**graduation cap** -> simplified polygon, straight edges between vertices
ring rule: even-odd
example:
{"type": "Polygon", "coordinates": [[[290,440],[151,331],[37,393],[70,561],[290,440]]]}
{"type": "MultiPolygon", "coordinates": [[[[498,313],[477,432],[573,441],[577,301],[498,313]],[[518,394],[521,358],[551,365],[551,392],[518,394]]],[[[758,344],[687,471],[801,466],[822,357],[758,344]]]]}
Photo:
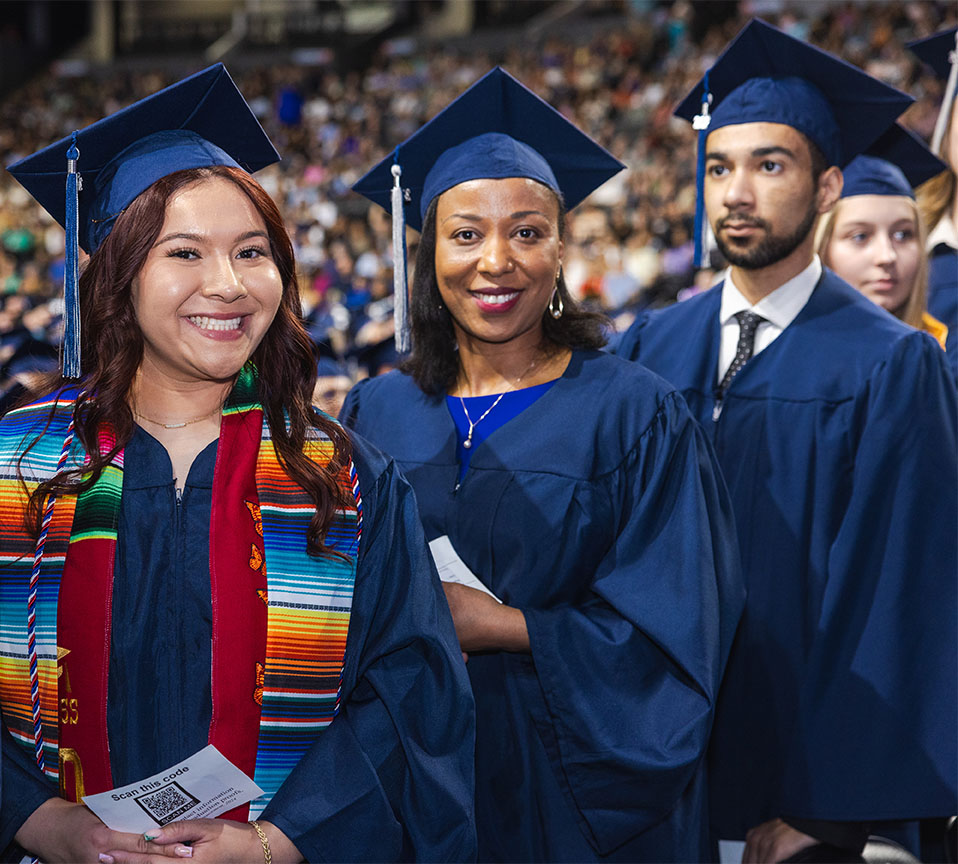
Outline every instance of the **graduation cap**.
{"type": "Polygon", "coordinates": [[[237,166],[251,173],[279,160],[279,156],[223,65],[218,63],[123,109],[9,166],[8,170],[66,230],[65,298],[67,311],[64,344],[64,376],[79,377],[78,246],[92,254],[109,234],[117,217],[138,196],[160,178],[180,170],[218,165],[237,166]]]}
{"type": "Polygon", "coordinates": [[[947,165],[932,153],[919,138],[896,122],[863,154],[856,157],[843,172],[844,182],[841,198],[846,198],[861,195],[876,195],[914,197],[913,189],[946,169],[947,165]]]}
{"type": "Polygon", "coordinates": [[[949,77],[951,69],[955,61],[951,58],[956,49],[956,37],[958,37],[958,27],[952,27],[927,37],[907,43],[907,47],[924,63],[931,68],[938,79],[944,81],[949,77]]]}
{"type": "Polygon", "coordinates": [[[947,82],[943,102],[936,123],[931,142],[931,149],[935,152],[940,152],[940,146],[944,136],[945,126],[958,90],[958,27],[953,27],[926,38],[907,43],[907,47],[922,61],[931,68],[938,79],[947,82]]]}
{"type": "Polygon", "coordinates": [[[354,185],[352,189],[392,212],[397,351],[408,351],[408,300],[406,296],[404,223],[420,231],[430,203],[440,194],[458,184],[473,179],[524,177],[539,181],[560,195],[568,210],[576,206],[595,189],[626,166],[499,66],[487,73],[380,162],[354,185]]]}
{"type": "Polygon", "coordinates": [[[704,222],[703,200],[705,140],[710,131],[726,126],[757,122],[786,124],[803,133],[820,148],[828,164],[843,167],[870,146],[913,101],[912,97],[881,82],[851,64],[791,36],[761,20],[753,19],[735,38],[677,108],[674,114],[690,121],[699,133],[695,246],[695,263],[701,266],[704,222]]]}

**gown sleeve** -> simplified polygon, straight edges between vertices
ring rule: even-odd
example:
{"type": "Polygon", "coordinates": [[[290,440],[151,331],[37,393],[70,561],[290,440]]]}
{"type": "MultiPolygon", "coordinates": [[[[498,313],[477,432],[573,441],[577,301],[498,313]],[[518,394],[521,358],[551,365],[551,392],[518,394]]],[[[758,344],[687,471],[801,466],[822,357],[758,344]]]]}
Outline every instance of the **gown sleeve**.
{"type": "MultiPolygon", "coordinates": [[[[362,485],[364,526],[348,642],[342,709],[286,780],[261,816],[283,830],[309,861],[474,861],[476,845],[473,813],[475,720],[472,694],[446,602],[419,523],[414,494],[391,461],[377,478],[365,478],[359,451],[355,457],[362,485]]],[[[357,451],[369,449],[356,439],[357,451]]]]}
{"type": "Polygon", "coordinates": [[[675,806],[698,769],[706,749],[719,682],[744,600],[731,506],[711,448],[678,393],[666,395],[652,421],[620,465],[607,478],[617,533],[592,578],[587,602],[542,609],[525,609],[533,660],[550,715],[561,771],[583,826],[600,852],[608,852],[663,819],[675,806]]]}
{"type": "Polygon", "coordinates": [[[849,501],[829,552],[827,586],[785,771],[783,809],[788,816],[824,819],[840,809],[845,819],[886,819],[946,816],[954,811],[958,735],[955,681],[958,677],[958,640],[956,630],[958,551],[956,392],[940,348],[925,334],[916,332],[901,340],[894,354],[873,373],[859,410],[849,501]]]}
{"type": "Polygon", "coordinates": [[[2,796],[0,800],[0,850],[3,850],[2,860],[20,860],[24,852],[14,844],[14,837],[24,823],[35,810],[49,799],[57,796],[56,786],[42,776],[38,768],[24,749],[16,744],[3,723],[0,733],[2,740],[2,796]]]}

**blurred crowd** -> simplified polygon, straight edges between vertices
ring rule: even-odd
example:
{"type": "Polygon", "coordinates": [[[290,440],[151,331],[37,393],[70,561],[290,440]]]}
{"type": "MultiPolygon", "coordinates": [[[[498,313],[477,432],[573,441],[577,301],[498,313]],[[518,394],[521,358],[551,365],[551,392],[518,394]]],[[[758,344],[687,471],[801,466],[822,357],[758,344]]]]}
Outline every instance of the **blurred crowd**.
{"type": "MultiPolygon", "coordinates": [[[[902,121],[927,139],[932,131],[942,85],[923,71],[904,44],[953,23],[954,9],[940,2],[856,2],[784,6],[766,0],[740,3],[735,17],[706,26],[697,17],[705,4],[636,2],[622,6],[622,16],[587,40],[549,35],[497,53],[445,46],[410,54],[387,42],[365,70],[342,73],[329,67],[227,65],[284,159],[256,176],[282,208],[295,245],[307,324],[325,368],[340,389],[360,375],[375,374],[397,362],[392,346],[392,259],[389,215],[349,191],[351,183],[497,62],[604,145],[629,167],[595,193],[569,217],[564,268],[570,291],[614,317],[620,330],[644,306],[669,303],[709,286],[713,274],[692,267],[695,142],[690,126],[670,113],[748,18],[755,14],[842,57],[917,98],[902,121]]],[[[6,383],[55,365],[62,304],[63,233],[5,171],[0,176],[0,372],[6,383]]],[[[74,77],[59,76],[55,68],[0,102],[0,161],[4,166],[183,76],[113,67],[74,77]]],[[[414,261],[416,235],[408,232],[409,262],[414,261]]],[[[329,381],[316,389],[331,393],[337,390],[329,381]]]]}

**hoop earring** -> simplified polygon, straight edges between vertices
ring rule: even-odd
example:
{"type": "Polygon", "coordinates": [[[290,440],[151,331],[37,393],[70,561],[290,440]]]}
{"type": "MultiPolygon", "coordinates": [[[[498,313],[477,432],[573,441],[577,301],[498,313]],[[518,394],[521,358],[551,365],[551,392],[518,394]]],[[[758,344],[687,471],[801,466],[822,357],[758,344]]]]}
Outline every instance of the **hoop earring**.
{"type": "Polygon", "coordinates": [[[559,291],[558,280],[550,299],[548,310],[551,316],[557,320],[562,317],[564,310],[564,303],[559,291]]]}

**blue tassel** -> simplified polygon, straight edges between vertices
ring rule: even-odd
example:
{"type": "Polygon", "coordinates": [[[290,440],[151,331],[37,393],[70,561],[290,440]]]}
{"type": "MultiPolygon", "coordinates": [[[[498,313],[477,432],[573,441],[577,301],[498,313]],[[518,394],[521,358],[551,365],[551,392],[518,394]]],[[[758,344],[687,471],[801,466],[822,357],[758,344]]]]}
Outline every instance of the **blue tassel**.
{"type": "Polygon", "coordinates": [[[394,271],[394,344],[398,353],[408,353],[411,348],[411,339],[409,319],[409,300],[407,286],[407,249],[405,241],[405,225],[403,199],[403,192],[400,181],[402,170],[398,163],[399,151],[397,146],[394,155],[394,163],[391,169],[394,183],[391,193],[392,240],[394,271]]]}
{"type": "Polygon", "coordinates": [[[705,234],[707,227],[705,216],[704,191],[706,144],[711,117],[709,111],[712,100],[712,96],[709,86],[709,71],[705,72],[701,112],[693,118],[693,128],[698,131],[696,180],[696,199],[694,223],[694,244],[693,263],[696,268],[707,267],[705,234]]]}
{"type": "Polygon", "coordinates": [[[67,153],[66,210],[65,228],[66,232],[64,287],[64,334],[62,352],[62,365],[64,378],[81,378],[80,319],[80,309],[78,289],[78,194],[83,185],[77,167],[79,152],[76,144],[78,132],[74,131],[72,138],[72,143],[67,153]]]}

